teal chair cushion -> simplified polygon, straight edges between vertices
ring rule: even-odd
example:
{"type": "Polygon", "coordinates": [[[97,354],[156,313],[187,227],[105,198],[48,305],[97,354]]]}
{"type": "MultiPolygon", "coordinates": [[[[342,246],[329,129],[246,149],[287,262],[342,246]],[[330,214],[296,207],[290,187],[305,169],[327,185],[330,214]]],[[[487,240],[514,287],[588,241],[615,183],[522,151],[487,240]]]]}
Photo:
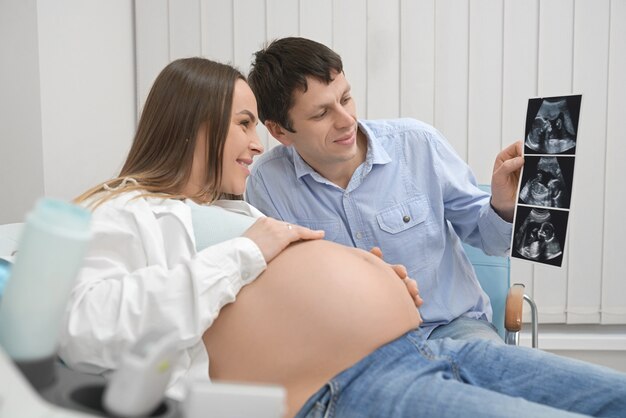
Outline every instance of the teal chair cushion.
{"type": "MultiPolygon", "coordinates": [[[[464,248],[473,266],[481,286],[490,298],[493,312],[493,317],[492,322],[496,327],[501,337],[505,338],[504,318],[505,314],[506,299],[510,285],[510,261],[509,257],[490,256],[484,254],[482,250],[464,244],[464,248]]],[[[482,184],[478,186],[486,192],[490,192],[490,185],[486,184],[482,184]]]]}
{"type": "Polygon", "coordinates": [[[504,320],[505,312],[506,299],[510,285],[510,260],[508,257],[490,256],[484,254],[482,250],[464,244],[464,248],[473,266],[481,286],[490,298],[493,314],[492,322],[497,329],[500,335],[504,340],[505,336],[504,320]]]}

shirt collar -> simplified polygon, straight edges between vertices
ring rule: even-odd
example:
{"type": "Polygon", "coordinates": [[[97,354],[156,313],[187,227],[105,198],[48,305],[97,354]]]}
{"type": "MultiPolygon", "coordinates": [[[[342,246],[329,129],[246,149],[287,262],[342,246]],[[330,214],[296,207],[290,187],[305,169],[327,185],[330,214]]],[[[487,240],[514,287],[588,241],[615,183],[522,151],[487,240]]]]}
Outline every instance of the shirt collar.
{"type": "MultiPolygon", "coordinates": [[[[358,123],[359,127],[366,136],[368,147],[364,163],[360,167],[364,166],[366,173],[370,171],[373,165],[378,164],[386,164],[392,161],[387,152],[371,130],[359,120],[358,123]]],[[[290,146],[290,150],[294,165],[296,176],[299,179],[306,175],[310,175],[318,181],[326,182],[327,180],[318,173],[298,154],[293,146],[290,146]]]]}
{"type": "Polygon", "coordinates": [[[366,165],[371,167],[376,164],[386,164],[391,162],[391,158],[380,142],[373,131],[365,124],[360,120],[358,121],[359,127],[365,134],[368,142],[368,148],[365,161],[366,165]]]}

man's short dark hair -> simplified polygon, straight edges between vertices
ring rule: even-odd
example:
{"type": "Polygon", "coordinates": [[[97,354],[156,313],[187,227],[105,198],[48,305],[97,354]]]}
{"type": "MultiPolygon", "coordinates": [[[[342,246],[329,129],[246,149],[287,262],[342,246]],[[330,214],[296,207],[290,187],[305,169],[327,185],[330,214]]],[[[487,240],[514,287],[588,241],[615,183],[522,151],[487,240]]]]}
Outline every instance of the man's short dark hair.
{"type": "Polygon", "coordinates": [[[298,89],[306,93],[308,87],[306,78],[311,77],[327,84],[333,81],[332,74],[343,72],[342,60],[339,55],[323,44],[305,38],[293,37],[288,37],[272,41],[266,48],[256,52],[248,78],[248,82],[257,99],[259,119],[263,122],[269,120],[279,123],[283,128],[295,133],[288,112],[293,105],[293,93],[298,89]]]}

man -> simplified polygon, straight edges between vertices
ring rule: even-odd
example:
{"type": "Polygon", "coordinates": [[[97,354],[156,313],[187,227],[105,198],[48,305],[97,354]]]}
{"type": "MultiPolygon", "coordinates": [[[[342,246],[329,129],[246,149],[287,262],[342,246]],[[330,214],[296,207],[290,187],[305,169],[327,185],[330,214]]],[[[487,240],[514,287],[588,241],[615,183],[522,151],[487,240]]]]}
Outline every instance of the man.
{"type": "Polygon", "coordinates": [[[462,248],[461,240],[492,255],[505,255],[509,251],[516,191],[520,169],[523,164],[521,141],[508,147],[497,156],[491,183],[492,197],[478,189],[472,172],[437,130],[427,124],[411,119],[369,121],[357,119],[355,106],[339,55],[322,44],[303,38],[285,38],[273,42],[267,48],[256,53],[248,81],[258,99],[259,116],[269,131],[283,146],[274,147],[256,162],[247,186],[246,200],[269,216],[325,231],[327,239],[368,250],[379,246],[389,263],[406,265],[409,276],[417,280],[424,302],[421,311],[425,329],[431,338],[465,338],[480,337],[501,340],[492,325],[489,299],[480,287],[469,261],[462,248]]]}

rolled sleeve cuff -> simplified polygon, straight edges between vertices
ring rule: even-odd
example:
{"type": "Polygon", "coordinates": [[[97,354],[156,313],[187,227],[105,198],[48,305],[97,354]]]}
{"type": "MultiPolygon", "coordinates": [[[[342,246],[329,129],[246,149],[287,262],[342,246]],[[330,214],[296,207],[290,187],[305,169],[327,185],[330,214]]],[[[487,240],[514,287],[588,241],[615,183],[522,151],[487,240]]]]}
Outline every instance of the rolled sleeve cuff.
{"type": "Polygon", "coordinates": [[[238,237],[213,246],[208,247],[200,252],[202,256],[198,258],[205,264],[207,269],[216,268],[216,265],[229,278],[230,286],[235,293],[243,286],[250,283],[255,279],[264,271],[267,266],[263,255],[260,249],[251,239],[244,237],[238,237]]]}
{"type": "Polygon", "coordinates": [[[241,273],[243,284],[248,284],[258,277],[266,268],[267,264],[261,250],[254,241],[246,237],[239,237],[234,240],[237,246],[241,246],[241,250],[247,256],[246,262],[242,263],[242,268],[241,273]]]}
{"type": "Polygon", "coordinates": [[[494,255],[503,255],[508,252],[510,248],[513,224],[502,219],[494,210],[489,201],[481,208],[480,218],[481,228],[481,233],[483,236],[483,241],[490,247],[488,251],[486,246],[485,248],[488,253],[494,255]]]}

